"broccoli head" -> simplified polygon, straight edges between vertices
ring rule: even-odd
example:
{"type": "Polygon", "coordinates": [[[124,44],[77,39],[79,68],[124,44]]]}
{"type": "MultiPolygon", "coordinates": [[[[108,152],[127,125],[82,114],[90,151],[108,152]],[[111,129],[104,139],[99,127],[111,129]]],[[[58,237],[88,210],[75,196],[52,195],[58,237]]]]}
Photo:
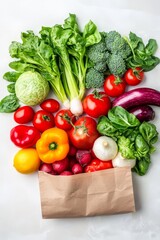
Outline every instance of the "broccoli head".
{"type": "Polygon", "coordinates": [[[118,32],[114,31],[110,31],[107,35],[105,39],[107,49],[112,53],[114,53],[118,55],[121,55],[123,59],[125,59],[132,53],[131,50],[130,46],[129,45],[125,40],[118,32]]]}
{"type": "Polygon", "coordinates": [[[93,68],[89,68],[86,74],[85,82],[85,86],[87,89],[92,88],[99,88],[103,86],[104,80],[104,74],[100,72],[93,68]]]}
{"type": "Polygon", "coordinates": [[[113,52],[114,48],[113,50],[113,44],[116,40],[117,41],[121,39],[121,35],[117,32],[115,31],[111,31],[107,33],[105,39],[106,46],[107,50],[110,50],[108,51],[113,52]]]}
{"type": "Polygon", "coordinates": [[[106,62],[101,61],[96,63],[95,62],[94,69],[95,69],[100,72],[104,73],[107,69],[107,65],[106,62]]]}
{"type": "Polygon", "coordinates": [[[120,77],[125,73],[126,69],[125,61],[123,60],[122,56],[114,53],[112,55],[111,53],[109,60],[108,58],[108,62],[107,62],[110,73],[116,76],[120,76],[120,77]]]}

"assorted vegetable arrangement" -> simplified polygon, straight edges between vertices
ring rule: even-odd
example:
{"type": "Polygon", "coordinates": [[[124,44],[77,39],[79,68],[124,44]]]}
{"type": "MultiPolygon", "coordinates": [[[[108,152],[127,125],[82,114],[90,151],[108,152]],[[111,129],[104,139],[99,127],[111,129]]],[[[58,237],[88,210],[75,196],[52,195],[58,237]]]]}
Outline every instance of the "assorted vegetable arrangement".
{"type": "Polygon", "coordinates": [[[22,43],[13,41],[9,48],[10,56],[15,59],[9,65],[12,70],[4,74],[3,78],[9,82],[7,88],[9,95],[0,100],[0,112],[13,112],[13,118],[17,125],[10,130],[10,139],[17,147],[21,148],[14,157],[14,167],[21,173],[29,173],[39,170],[54,175],[69,175],[92,172],[115,167],[129,166],[135,172],[140,175],[147,174],[151,161],[151,154],[156,150],[154,145],[158,139],[158,133],[154,124],[149,122],[155,118],[155,111],[150,105],[160,106],[160,91],[145,87],[135,87],[143,82],[146,71],[152,70],[160,61],[158,57],[154,56],[158,47],[156,40],[152,39],[145,45],[142,39],[132,32],[126,37],[115,31],[105,32],[99,32],[95,24],[90,20],[81,31],[75,15],[71,13],[63,24],[50,27],[42,27],[38,36],[32,31],[28,31],[21,34],[22,43]],[[53,98],[48,95],[53,91],[53,98]]]}

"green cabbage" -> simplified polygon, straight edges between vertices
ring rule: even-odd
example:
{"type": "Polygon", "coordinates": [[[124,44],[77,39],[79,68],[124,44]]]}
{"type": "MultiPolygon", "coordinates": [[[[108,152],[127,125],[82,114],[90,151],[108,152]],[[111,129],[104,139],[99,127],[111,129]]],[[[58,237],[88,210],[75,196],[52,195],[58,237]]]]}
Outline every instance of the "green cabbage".
{"type": "Polygon", "coordinates": [[[18,99],[23,103],[27,105],[34,106],[40,104],[47,96],[49,92],[49,83],[37,72],[27,71],[23,73],[22,73],[17,80],[15,86],[15,92],[18,99]]]}

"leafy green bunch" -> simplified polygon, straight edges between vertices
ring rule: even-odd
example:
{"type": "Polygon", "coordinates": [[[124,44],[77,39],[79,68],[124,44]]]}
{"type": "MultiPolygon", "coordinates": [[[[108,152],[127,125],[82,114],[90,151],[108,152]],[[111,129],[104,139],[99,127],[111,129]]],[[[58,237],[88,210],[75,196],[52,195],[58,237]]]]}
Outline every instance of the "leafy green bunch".
{"type": "MultiPolygon", "coordinates": [[[[84,27],[83,31],[80,30],[75,14],[70,14],[68,18],[64,20],[64,24],[60,25],[57,24],[52,27],[42,27],[38,36],[33,31],[21,32],[21,38],[22,42],[13,41],[10,46],[9,49],[10,56],[15,59],[14,61],[9,64],[10,68],[15,70],[4,74],[4,79],[13,83],[9,88],[10,90],[12,86],[12,95],[17,102],[18,100],[14,91],[14,86],[19,76],[26,71],[34,71],[40,73],[45,80],[49,82],[51,88],[59,100],[63,103],[70,101],[74,98],[78,98],[81,100],[85,91],[85,76],[88,65],[88,58],[86,55],[86,49],[93,44],[97,43],[101,40],[101,36],[95,24],[90,20],[84,27]]],[[[4,107],[0,108],[1,112],[7,112],[7,109],[4,107]]],[[[15,107],[9,109],[13,112],[18,105],[15,105],[15,107]]]]}
{"type": "Polygon", "coordinates": [[[148,122],[144,122],[140,123],[140,121],[132,114],[123,108],[118,106],[111,109],[108,113],[108,117],[102,116],[99,118],[97,128],[100,134],[108,136],[113,138],[117,142],[119,151],[124,158],[129,159],[136,159],[136,164],[133,169],[137,174],[142,175],[146,174],[148,170],[150,163],[151,163],[150,156],[155,150],[154,144],[158,141],[158,133],[154,124],[148,122]]]}

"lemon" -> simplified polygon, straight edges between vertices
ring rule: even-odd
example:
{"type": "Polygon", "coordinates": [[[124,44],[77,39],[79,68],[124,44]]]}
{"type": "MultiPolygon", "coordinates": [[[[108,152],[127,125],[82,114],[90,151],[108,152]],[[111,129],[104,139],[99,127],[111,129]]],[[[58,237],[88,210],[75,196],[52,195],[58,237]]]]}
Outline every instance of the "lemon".
{"type": "Polygon", "coordinates": [[[13,165],[17,171],[24,174],[28,174],[34,172],[38,170],[40,165],[41,160],[40,160],[37,152],[36,149],[32,148],[25,148],[27,149],[22,149],[17,152],[14,157],[13,164],[13,165]]]}

